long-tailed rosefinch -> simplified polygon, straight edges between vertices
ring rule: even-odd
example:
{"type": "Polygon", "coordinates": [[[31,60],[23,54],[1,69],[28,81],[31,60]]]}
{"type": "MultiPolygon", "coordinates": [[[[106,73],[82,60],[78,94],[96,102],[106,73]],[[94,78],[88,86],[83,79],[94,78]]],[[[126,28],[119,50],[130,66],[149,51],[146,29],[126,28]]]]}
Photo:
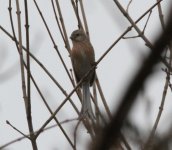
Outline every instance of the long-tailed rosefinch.
{"type": "MultiPolygon", "coordinates": [[[[72,52],[71,50],[71,55],[73,66],[74,71],[77,83],[78,82],[79,82],[90,69],[91,69],[95,62],[95,59],[94,50],[88,38],[84,32],[82,29],[73,31],[70,38],[71,38],[73,45],[72,52]]],[[[95,70],[89,73],[89,74],[84,80],[82,84],[82,90],[83,94],[82,105],[81,113],[84,115],[86,115],[89,117],[94,118],[93,110],[92,110],[90,98],[90,91],[89,87],[93,84],[95,76],[95,70]]]]}

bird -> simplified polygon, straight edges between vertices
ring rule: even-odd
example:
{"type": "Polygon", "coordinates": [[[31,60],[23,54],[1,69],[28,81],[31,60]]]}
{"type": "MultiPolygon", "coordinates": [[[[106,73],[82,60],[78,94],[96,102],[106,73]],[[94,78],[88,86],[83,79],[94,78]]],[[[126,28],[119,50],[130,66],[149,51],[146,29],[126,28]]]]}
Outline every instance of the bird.
{"type": "MultiPolygon", "coordinates": [[[[80,29],[73,31],[70,37],[72,41],[73,46],[71,52],[71,58],[74,72],[76,81],[78,83],[90,70],[94,65],[95,63],[95,56],[94,49],[88,37],[85,33],[83,29],[80,29]]],[[[94,114],[91,106],[90,93],[90,86],[92,86],[95,79],[95,69],[92,69],[88,76],[84,79],[81,85],[82,91],[82,102],[81,115],[86,116],[92,119],[96,118],[94,116],[94,114]]]]}

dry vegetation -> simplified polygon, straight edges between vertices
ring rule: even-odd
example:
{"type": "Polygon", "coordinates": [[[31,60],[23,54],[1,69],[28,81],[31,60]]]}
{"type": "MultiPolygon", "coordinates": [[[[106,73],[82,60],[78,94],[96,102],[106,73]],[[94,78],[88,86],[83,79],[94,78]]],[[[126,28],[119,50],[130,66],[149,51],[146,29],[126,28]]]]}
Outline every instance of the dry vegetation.
{"type": "MultiPolygon", "coordinates": [[[[66,59],[71,59],[63,56],[61,51],[54,38],[49,24],[44,16],[37,0],[33,0],[33,2],[41,20],[40,23],[44,25],[47,32],[62,66],[63,66],[70,84],[73,88],[70,92],[62,86],[63,81],[59,81],[51,72],[48,67],[43,64],[30,49],[30,35],[32,34],[30,31],[30,18],[33,14],[28,8],[27,0],[22,3],[18,0],[13,1],[9,0],[8,7],[11,31],[8,31],[5,26],[0,25],[1,36],[6,36],[12,41],[8,44],[15,43],[16,51],[19,54],[21,82],[17,84],[22,86],[22,94],[28,127],[28,132],[24,133],[10,121],[5,121],[9,126],[21,134],[22,136],[0,146],[0,149],[8,149],[8,147],[24,139],[28,139],[29,140],[33,150],[39,149],[37,141],[42,133],[48,132],[53,128],[59,128],[62,135],[69,144],[71,149],[77,149],[77,141],[81,135],[78,128],[83,125],[83,126],[88,132],[91,143],[89,149],[96,150],[105,150],[110,149],[129,150],[137,148],[146,150],[150,149],[161,150],[171,149],[172,128],[167,129],[168,134],[160,135],[156,134],[158,124],[162,115],[167,92],[168,90],[172,88],[170,80],[171,75],[172,51],[171,41],[172,37],[172,7],[168,14],[163,14],[161,3],[166,1],[164,0],[158,0],[149,8],[136,20],[132,19],[129,14],[130,6],[135,1],[129,0],[126,8],[123,7],[119,0],[112,1],[130,24],[130,26],[117,38],[114,41],[104,53],[96,62],[92,69],[98,68],[100,62],[105,58],[118,42],[122,40],[138,38],[142,39],[145,44],[145,49],[150,49],[150,52],[142,65],[134,77],[120,101],[120,103],[114,114],[113,114],[108,106],[109,105],[104,95],[104,94],[101,82],[98,77],[98,73],[93,88],[92,97],[92,106],[94,105],[96,117],[95,121],[87,118],[82,118],[78,117],[80,112],[80,105],[78,105],[81,101],[81,92],[78,88],[83,80],[76,84],[72,69],[66,64],[66,59]],[[137,99],[139,92],[143,90],[144,81],[153,73],[153,67],[159,63],[163,64],[163,68],[162,70],[166,75],[164,90],[162,92],[162,98],[158,113],[155,117],[155,122],[151,128],[152,128],[148,135],[142,136],[138,126],[133,125],[132,121],[127,117],[137,99]],[[59,104],[52,109],[42,91],[31,66],[31,61],[42,69],[43,73],[47,75],[50,80],[65,97],[59,104]],[[48,110],[50,115],[48,119],[43,123],[39,129],[34,129],[33,118],[36,114],[32,113],[32,100],[33,102],[32,93],[33,89],[36,90],[45,106],[44,109],[48,110]],[[154,9],[157,9],[157,13],[159,13],[159,19],[162,26],[163,33],[158,36],[155,42],[149,41],[145,34],[145,30],[149,27],[148,25],[151,21],[151,14],[154,9]],[[58,118],[58,113],[63,109],[68,112],[64,106],[69,103],[76,115],[72,118],[64,119],[58,118]],[[72,134],[65,129],[64,124],[72,124],[73,129],[72,134]],[[143,29],[140,29],[137,24],[143,19],[147,18],[143,29]],[[129,31],[134,30],[137,32],[137,36],[126,36],[129,31]],[[102,112],[99,108],[99,103],[103,104],[104,114],[102,112]],[[48,125],[54,119],[54,125],[48,125]],[[21,5],[24,5],[24,10],[21,11],[21,5]],[[76,93],[76,98],[72,97],[74,93],[76,93]],[[21,12],[24,14],[24,18],[21,17],[21,12]],[[74,101],[74,99],[79,102],[77,105],[74,101]],[[164,15],[168,18],[164,20],[164,15]],[[21,34],[23,30],[26,34],[21,34]],[[75,127],[73,127],[73,122],[75,122],[75,127]],[[12,8],[16,9],[14,12],[12,8]]],[[[56,22],[59,30],[59,37],[67,52],[70,56],[71,46],[69,40],[70,33],[67,32],[67,26],[65,23],[63,16],[64,11],[61,10],[60,1],[56,0],[51,0],[52,8],[56,22]]],[[[73,6],[73,11],[76,17],[78,28],[83,28],[89,37],[89,30],[87,20],[87,13],[84,8],[84,0],[72,0],[68,2],[73,6]]],[[[90,73],[88,72],[85,77],[90,73]]]]}

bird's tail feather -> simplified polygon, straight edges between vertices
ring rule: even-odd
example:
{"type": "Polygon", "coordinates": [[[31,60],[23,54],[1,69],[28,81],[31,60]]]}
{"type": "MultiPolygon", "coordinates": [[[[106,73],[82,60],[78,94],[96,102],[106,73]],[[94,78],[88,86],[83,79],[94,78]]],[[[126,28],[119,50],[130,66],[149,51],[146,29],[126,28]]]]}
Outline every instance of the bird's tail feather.
{"type": "Polygon", "coordinates": [[[93,112],[91,105],[90,96],[90,88],[89,90],[90,84],[87,82],[86,82],[82,84],[83,96],[82,106],[82,110],[81,111],[83,115],[86,115],[93,119],[95,118],[93,112]]]}

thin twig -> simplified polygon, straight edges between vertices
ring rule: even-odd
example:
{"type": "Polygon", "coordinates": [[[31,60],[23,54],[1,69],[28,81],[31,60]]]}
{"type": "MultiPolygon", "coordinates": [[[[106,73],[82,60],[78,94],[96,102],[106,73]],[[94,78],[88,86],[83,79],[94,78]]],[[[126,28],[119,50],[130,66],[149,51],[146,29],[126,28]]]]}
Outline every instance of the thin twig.
{"type": "Polygon", "coordinates": [[[126,12],[129,13],[129,8],[132,2],[132,0],[130,0],[127,6],[126,12]]]}
{"type": "Polygon", "coordinates": [[[84,8],[83,1],[81,0],[79,0],[80,4],[81,11],[84,23],[85,28],[85,32],[89,40],[90,40],[89,31],[86,17],[84,8]]]}
{"type": "MultiPolygon", "coordinates": [[[[143,29],[142,32],[143,36],[144,35],[146,27],[147,27],[148,22],[150,18],[150,16],[152,12],[152,11],[151,9],[147,19],[143,29]]],[[[127,39],[136,38],[140,37],[140,35],[137,35],[135,36],[123,37],[123,39],[127,39]]]]}
{"type": "MultiPolygon", "coordinates": [[[[62,28],[61,28],[59,20],[57,16],[54,4],[54,0],[51,0],[54,13],[57,24],[62,38],[65,44],[65,38],[63,34],[62,28]]],[[[66,47],[67,49],[67,46],[66,47]]]]}
{"type": "Polygon", "coordinates": [[[166,96],[168,88],[168,84],[170,77],[168,72],[166,78],[166,79],[163,92],[161,103],[159,109],[159,111],[154,124],[151,132],[147,141],[145,145],[144,150],[151,150],[154,143],[154,138],[157,127],[161,117],[164,106],[166,96]]]}
{"type": "MultiPolygon", "coordinates": [[[[158,11],[161,24],[161,25],[164,31],[165,27],[164,16],[162,12],[161,4],[159,2],[158,7],[158,11]]],[[[156,1],[158,2],[159,0],[156,1]]]]}
{"type": "MultiPolygon", "coordinates": [[[[30,59],[29,52],[30,48],[29,29],[29,20],[28,9],[28,5],[27,0],[24,0],[25,10],[25,21],[26,37],[26,50],[27,54],[26,52],[27,58],[26,56],[27,61],[27,65],[25,66],[27,69],[27,101],[28,105],[27,118],[28,120],[30,133],[32,133],[34,132],[33,129],[32,119],[31,112],[31,92],[30,77],[30,59]]],[[[35,149],[36,150],[37,148],[36,140],[34,139],[34,135],[32,134],[30,136],[30,138],[32,142],[33,149],[35,149]]]]}
{"type": "Polygon", "coordinates": [[[27,62],[27,90],[28,106],[28,118],[30,118],[31,112],[31,99],[30,95],[31,95],[30,78],[30,58],[29,54],[30,46],[29,42],[30,44],[29,39],[29,20],[28,11],[28,7],[27,0],[24,0],[25,8],[25,22],[26,38],[26,50],[27,54],[26,52],[27,58],[26,56],[27,62]]]}
{"type": "Polygon", "coordinates": [[[83,26],[81,20],[79,16],[79,12],[77,4],[75,4],[74,0],[71,0],[71,3],[73,7],[73,9],[75,13],[78,23],[78,27],[79,29],[83,29],[83,26]]]}
{"type": "Polygon", "coordinates": [[[30,138],[32,145],[33,150],[37,150],[38,148],[37,149],[36,139],[35,139],[33,134],[31,133],[35,132],[33,130],[33,126],[31,112],[31,104],[26,93],[25,76],[24,69],[23,58],[22,45],[22,41],[21,24],[21,20],[20,16],[21,12],[20,9],[19,2],[20,1],[16,0],[17,15],[18,27],[19,44],[20,63],[21,69],[22,86],[23,96],[25,104],[25,108],[27,119],[28,126],[30,134],[30,138]]]}
{"type": "Polygon", "coordinates": [[[69,53],[69,55],[71,50],[70,46],[67,33],[66,28],[64,22],[63,16],[61,10],[60,5],[58,0],[55,0],[57,8],[59,15],[60,20],[62,28],[64,34],[65,42],[66,47],[69,53]]]}
{"type": "Polygon", "coordinates": [[[149,20],[152,13],[152,9],[149,14],[144,27],[142,31],[143,35],[145,32],[145,30],[147,26],[149,20]]]}
{"type": "Polygon", "coordinates": [[[6,119],[6,123],[10,126],[15,130],[26,138],[30,140],[31,140],[29,136],[25,135],[25,134],[15,127],[7,120],[6,119]]]}

